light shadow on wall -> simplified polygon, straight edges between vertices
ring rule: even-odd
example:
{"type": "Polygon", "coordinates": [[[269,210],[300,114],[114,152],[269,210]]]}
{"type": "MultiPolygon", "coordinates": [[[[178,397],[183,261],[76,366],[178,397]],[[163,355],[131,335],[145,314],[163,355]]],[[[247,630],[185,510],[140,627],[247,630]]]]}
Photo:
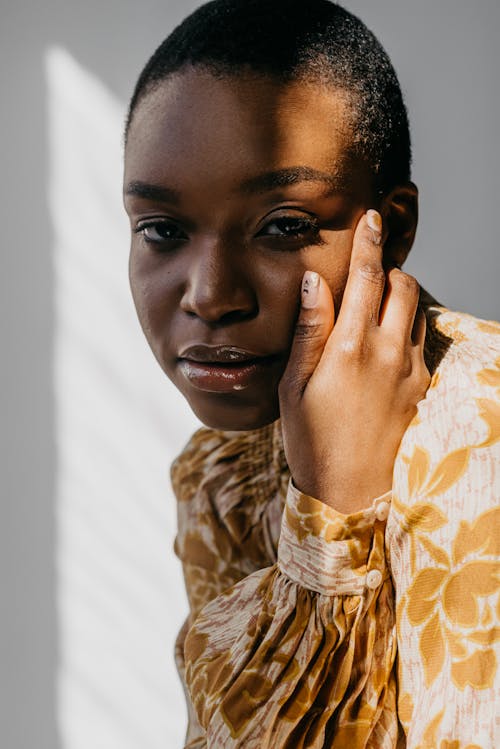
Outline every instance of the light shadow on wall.
{"type": "Polygon", "coordinates": [[[58,717],[63,749],[163,749],[182,745],[185,727],[184,702],[173,659],[173,643],[186,611],[180,567],[171,550],[175,533],[175,508],[168,477],[169,464],[198,423],[158,367],[143,338],[130,297],[127,275],[128,228],[121,204],[123,106],[63,49],[53,48],[47,51],[48,106],[50,141],[50,203],[54,234],[53,265],[55,280],[55,378],[57,463],[56,500],[57,546],[56,552],[58,621],[61,636],[58,681],[58,717]]]}

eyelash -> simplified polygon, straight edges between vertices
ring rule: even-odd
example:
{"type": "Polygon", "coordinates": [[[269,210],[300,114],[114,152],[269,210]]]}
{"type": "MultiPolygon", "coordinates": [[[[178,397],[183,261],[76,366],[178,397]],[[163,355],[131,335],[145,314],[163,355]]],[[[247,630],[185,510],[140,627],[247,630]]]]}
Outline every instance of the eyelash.
{"type": "MultiPolygon", "coordinates": [[[[256,236],[272,237],[279,240],[298,240],[307,237],[313,237],[316,243],[321,243],[319,235],[320,226],[317,220],[313,218],[309,218],[294,216],[279,216],[267,224],[264,228],[284,222],[289,224],[295,222],[304,227],[306,227],[305,231],[301,231],[291,234],[263,234],[261,230],[256,236]]],[[[174,230],[178,228],[174,222],[163,220],[151,220],[140,224],[134,229],[134,233],[142,235],[145,242],[151,245],[162,245],[178,241],[180,238],[168,237],[161,237],[158,233],[158,228],[173,228],[174,230]],[[148,237],[146,233],[148,229],[155,229],[159,238],[154,238],[148,237]]]]}
{"type": "Polygon", "coordinates": [[[146,233],[148,229],[156,229],[159,227],[169,228],[170,227],[177,228],[175,224],[172,222],[164,220],[150,220],[150,221],[141,223],[135,228],[134,233],[141,234],[146,242],[150,244],[161,244],[165,242],[175,241],[175,238],[169,237],[160,237],[157,239],[148,238],[146,233]]]}
{"type": "Polygon", "coordinates": [[[319,225],[318,221],[312,218],[308,218],[295,216],[281,216],[266,224],[266,228],[280,222],[291,223],[296,222],[301,225],[307,227],[305,231],[292,234],[293,235],[284,235],[278,234],[272,235],[268,234],[264,236],[273,236],[283,238],[292,238],[297,239],[309,235],[318,236],[319,232],[319,225]]]}

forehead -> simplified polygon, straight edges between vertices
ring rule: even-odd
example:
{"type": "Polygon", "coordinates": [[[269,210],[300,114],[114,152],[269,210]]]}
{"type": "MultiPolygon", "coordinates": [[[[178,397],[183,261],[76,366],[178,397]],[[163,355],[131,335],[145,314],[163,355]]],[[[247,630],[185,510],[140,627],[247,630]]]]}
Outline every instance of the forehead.
{"type": "Polygon", "coordinates": [[[158,181],[167,175],[183,173],[187,179],[191,171],[209,175],[213,181],[220,176],[237,178],[265,167],[301,164],[330,172],[341,181],[347,181],[354,160],[350,150],[352,119],[347,93],[324,83],[301,80],[286,83],[267,76],[250,73],[219,78],[200,68],[192,68],[170,76],[159,84],[140,101],[134,113],[129,130],[125,155],[126,180],[144,179],[158,181]]]}

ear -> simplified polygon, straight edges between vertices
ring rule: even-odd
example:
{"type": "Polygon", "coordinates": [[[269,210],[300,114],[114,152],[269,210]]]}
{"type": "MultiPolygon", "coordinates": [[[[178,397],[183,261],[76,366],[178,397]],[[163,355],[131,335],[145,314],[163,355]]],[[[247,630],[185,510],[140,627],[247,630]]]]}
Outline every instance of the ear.
{"type": "Polygon", "coordinates": [[[384,261],[386,265],[402,265],[410,252],[415,236],[418,220],[418,189],[414,183],[408,182],[396,187],[381,200],[380,211],[383,221],[383,235],[382,240],[384,261]]]}

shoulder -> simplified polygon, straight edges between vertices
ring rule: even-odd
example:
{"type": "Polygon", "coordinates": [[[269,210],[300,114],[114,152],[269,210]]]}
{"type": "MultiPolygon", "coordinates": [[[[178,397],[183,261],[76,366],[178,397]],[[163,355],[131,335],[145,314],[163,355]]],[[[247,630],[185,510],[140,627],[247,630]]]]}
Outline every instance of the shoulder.
{"type": "Polygon", "coordinates": [[[443,378],[454,378],[474,381],[478,371],[486,367],[498,367],[500,363],[500,323],[492,320],[485,320],[464,312],[455,311],[439,306],[429,306],[426,311],[428,329],[426,340],[426,357],[431,360],[431,370],[433,374],[434,385],[443,378]]]}
{"type": "Polygon", "coordinates": [[[419,405],[419,418],[430,418],[439,405],[447,408],[450,412],[460,404],[484,397],[498,400],[500,395],[500,323],[475,317],[467,313],[449,310],[443,307],[431,307],[426,310],[428,326],[428,340],[426,344],[430,356],[435,355],[431,370],[432,378],[426,398],[419,405]]]}
{"type": "Polygon", "coordinates": [[[454,311],[441,307],[431,307],[426,310],[430,342],[439,341],[441,351],[432,373],[431,383],[425,397],[417,406],[418,411],[404,435],[399,450],[395,468],[396,476],[410,471],[412,482],[418,484],[424,475],[433,476],[437,486],[441,487],[441,473],[462,475],[465,470],[474,470],[477,476],[489,475],[489,482],[498,479],[500,468],[500,324],[494,321],[483,320],[466,313],[454,311]]]}

